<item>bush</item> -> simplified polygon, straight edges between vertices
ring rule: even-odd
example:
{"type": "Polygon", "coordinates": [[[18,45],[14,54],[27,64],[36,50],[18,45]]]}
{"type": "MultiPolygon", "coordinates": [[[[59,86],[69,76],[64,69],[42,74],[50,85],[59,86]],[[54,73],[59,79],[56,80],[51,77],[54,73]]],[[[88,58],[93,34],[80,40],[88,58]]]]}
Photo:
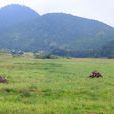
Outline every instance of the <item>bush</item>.
{"type": "Polygon", "coordinates": [[[34,53],[33,55],[35,59],[56,59],[58,57],[53,55],[52,55],[48,53],[34,53]]]}

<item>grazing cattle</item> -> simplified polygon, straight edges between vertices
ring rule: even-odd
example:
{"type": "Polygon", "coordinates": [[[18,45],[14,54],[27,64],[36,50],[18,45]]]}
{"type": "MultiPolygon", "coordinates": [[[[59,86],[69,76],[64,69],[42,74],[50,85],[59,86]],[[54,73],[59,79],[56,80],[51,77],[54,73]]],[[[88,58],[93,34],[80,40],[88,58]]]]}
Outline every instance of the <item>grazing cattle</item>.
{"type": "Polygon", "coordinates": [[[93,71],[90,75],[89,77],[92,78],[97,78],[102,77],[101,73],[97,72],[98,71],[93,71]]]}
{"type": "Polygon", "coordinates": [[[0,83],[7,83],[7,79],[6,79],[2,76],[0,76],[0,83]]]}

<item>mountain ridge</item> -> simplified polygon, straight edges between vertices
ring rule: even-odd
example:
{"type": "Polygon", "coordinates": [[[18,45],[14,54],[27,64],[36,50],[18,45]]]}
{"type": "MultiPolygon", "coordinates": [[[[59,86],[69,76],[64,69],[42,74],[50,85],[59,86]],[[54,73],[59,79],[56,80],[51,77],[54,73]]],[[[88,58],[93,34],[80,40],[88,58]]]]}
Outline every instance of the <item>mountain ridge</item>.
{"type": "Polygon", "coordinates": [[[1,32],[0,41],[0,48],[13,49],[20,49],[24,51],[35,51],[42,50],[50,52],[58,49],[59,52],[64,50],[66,54],[67,51],[65,50],[69,50],[76,53],[78,52],[83,53],[87,52],[91,50],[95,51],[102,50],[109,42],[114,41],[114,28],[110,26],[99,21],[84,18],[76,16],[70,14],[60,13],[49,13],[42,15],[40,15],[36,12],[27,7],[18,5],[11,5],[3,8],[2,9],[7,15],[8,13],[6,20],[4,20],[4,16],[0,8],[0,22],[4,21],[2,22],[5,23],[0,26],[0,34],[1,32]],[[10,12],[7,12],[9,8],[10,7],[11,8],[10,12]],[[18,9],[20,13],[18,13],[18,9]],[[6,28],[3,27],[7,26],[6,27],[6,28]],[[3,15],[2,17],[1,14],[3,15]]]}

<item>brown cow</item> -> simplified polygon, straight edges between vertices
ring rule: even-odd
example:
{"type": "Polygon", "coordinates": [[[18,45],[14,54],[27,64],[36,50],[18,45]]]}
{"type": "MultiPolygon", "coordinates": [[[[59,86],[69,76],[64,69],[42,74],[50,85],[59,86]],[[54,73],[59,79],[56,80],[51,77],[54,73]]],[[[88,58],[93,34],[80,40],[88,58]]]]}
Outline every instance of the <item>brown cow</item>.
{"type": "Polygon", "coordinates": [[[2,76],[0,76],[0,83],[7,83],[7,79],[6,79],[2,76]]]}
{"type": "Polygon", "coordinates": [[[97,78],[102,77],[101,73],[97,72],[98,71],[93,71],[90,75],[89,77],[92,78],[97,78]]]}

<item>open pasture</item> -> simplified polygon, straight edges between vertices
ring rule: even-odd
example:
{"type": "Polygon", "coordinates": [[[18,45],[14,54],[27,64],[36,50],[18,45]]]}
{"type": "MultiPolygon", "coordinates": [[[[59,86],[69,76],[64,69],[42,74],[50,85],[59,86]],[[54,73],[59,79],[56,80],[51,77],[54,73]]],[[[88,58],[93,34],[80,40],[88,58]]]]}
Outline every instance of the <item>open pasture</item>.
{"type": "Polygon", "coordinates": [[[66,59],[62,58],[56,59],[35,59],[31,56],[19,57],[12,57],[6,54],[0,54],[0,75],[5,76],[9,82],[7,83],[0,84],[0,114],[75,114],[79,112],[82,114],[87,114],[90,112],[103,112],[103,114],[114,114],[114,59],[66,59]],[[88,77],[93,70],[99,71],[103,76],[103,78],[96,78],[92,79],[88,77]]]}

